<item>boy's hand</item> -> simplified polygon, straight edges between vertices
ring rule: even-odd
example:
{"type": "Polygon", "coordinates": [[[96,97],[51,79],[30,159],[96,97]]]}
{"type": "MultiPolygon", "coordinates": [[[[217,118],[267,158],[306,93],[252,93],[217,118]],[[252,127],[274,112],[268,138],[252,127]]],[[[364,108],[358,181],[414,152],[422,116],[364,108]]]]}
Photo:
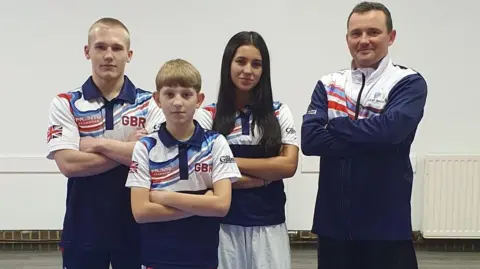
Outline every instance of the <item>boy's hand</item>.
{"type": "Polygon", "coordinates": [[[215,193],[211,190],[209,190],[204,194],[207,196],[213,196],[214,194],[215,193]]]}
{"type": "Polygon", "coordinates": [[[82,137],[81,139],[80,137],[79,149],[80,151],[88,153],[96,153],[99,151],[99,147],[100,147],[103,140],[102,138],[86,137],[82,137]]]}
{"type": "Polygon", "coordinates": [[[130,133],[130,134],[128,138],[128,142],[135,142],[139,140],[141,138],[149,134],[148,133],[145,128],[140,128],[130,133]]]}
{"type": "Polygon", "coordinates": [[[173,192],[164,190],[159,190],[157,191],[150,191],[150,201],[156,203],[164,205],[167,205],[168,196],[175,192],[173,192]]]}

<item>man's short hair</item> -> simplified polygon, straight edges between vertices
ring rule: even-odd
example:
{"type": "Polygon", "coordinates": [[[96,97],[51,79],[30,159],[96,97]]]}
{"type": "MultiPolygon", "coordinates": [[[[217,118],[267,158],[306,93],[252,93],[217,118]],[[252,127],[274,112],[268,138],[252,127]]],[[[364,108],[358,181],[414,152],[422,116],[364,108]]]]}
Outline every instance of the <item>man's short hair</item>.
{"type": "Polygon", "coordinates": [[[193,88],[197,93],[200,92],[202,82],[200,73],[192,64],[185,60],[181,59],[175,59],[166,62],[160,69],[156,77],[155,84],[156,82],[156,88],[158,91],[165,87],[174,87],[178,86],[188,88],[193,88]]]}
{"type": "Polygon", "coordinates": [[[92,32],[96,27],[101,26],[112,27],[116,27],[121,28],[126,31],[127,35],[127,48],[130,48],[130,33],[126,25],[119,20],[115,18],[107,17],[103,17],[94,22],[90,27],[88,33],[88,41],[90,44],[92,37],[92,32]]]}
{"type": "Polygon", "coordinates": [[[348,28],[348,24],[351,17],[354,13],[362,14],[373,10],[381,11],[385,14],[386,18],[386,27],[388,32],[390,33],[393,29],[393,23],[391,14],[389,10],[384,4],[376,2],[371,2],[365,1],[356,5],[351,12],[348,17],[347,22],[347,26],[348,28]]]}

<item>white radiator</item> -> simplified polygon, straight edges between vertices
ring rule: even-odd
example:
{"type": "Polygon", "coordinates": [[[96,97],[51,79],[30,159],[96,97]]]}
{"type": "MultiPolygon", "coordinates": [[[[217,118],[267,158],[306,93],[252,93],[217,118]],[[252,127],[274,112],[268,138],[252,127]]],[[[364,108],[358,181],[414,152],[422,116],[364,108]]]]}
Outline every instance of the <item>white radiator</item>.
{"type": "Polygon", "coordinates": [[[423,207],[422,233],[425,238],[437,238],[480,239],[480,155],[475,156],[427,155],[425,159],[424,188],[424,203],[423,207]]]}

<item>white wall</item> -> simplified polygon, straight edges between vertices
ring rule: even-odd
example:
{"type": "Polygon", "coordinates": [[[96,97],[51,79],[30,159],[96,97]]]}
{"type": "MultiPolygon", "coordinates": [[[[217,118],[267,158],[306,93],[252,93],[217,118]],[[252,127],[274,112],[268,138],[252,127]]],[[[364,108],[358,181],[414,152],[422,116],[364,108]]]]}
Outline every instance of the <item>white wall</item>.
{"type": "MultiPolygon", "coordinates": [[[[155,73],[163,62],[171,58],[182,57],[196,65],[202,73],[207,102],[212,102],[216,97],[221,58],[226,41],[239,30],[255,30],[262,34],[269,45],[272,61],[272,75],[275,98],[288,104],[293,111],[298,130],[314,86],[321,75],[348,66],[350,58],[345,45],[345,27],[348,14],[357,1],[276,0],[264,1],[247,0],[241,1],[212,0],[208,1],[146,1],[139,5],[122,5],[117,1],[108,0],[102,1],[86,0],[81,2],[45,0],[25,2],[3,1],[0,13],[0,29],[2,33],[2,86],[0,111],[3,123],[0,147],[0,229],[60,229],[65,201],[65,179],[58,173],[54,163],[45,160],[47,117],[48,105],[55,94],[80,86],[89,74],[90,64],[83,57],[82,51],[89,25],[101,16],[112,16],[123,20],[132,31],[133,60],[128,67],[128,74],[138,86],[153,90],[155,73]]],[[[397,63],[409,66],[421,72],[429,83],[429,93],[426,115],[420,127],[412,151],[417,164],[413,205],[414,228],[421,228],[423,156],[427,153],[480,153],[476,112],[480,93],[476,81],[476,67],[480,59],[477,52],[479,42],[475,18],[480,7],[476,1],[458,0],[454,4],[444,1],[422,0],[383,1],[391,9],[398,39],[390,51],[397,63]]],[[[317,158],[302,159],[297,175],[287,183],[289,228],[293,230],[310,230],[318,175],[301,171],[316,169],[317,158]]]]}

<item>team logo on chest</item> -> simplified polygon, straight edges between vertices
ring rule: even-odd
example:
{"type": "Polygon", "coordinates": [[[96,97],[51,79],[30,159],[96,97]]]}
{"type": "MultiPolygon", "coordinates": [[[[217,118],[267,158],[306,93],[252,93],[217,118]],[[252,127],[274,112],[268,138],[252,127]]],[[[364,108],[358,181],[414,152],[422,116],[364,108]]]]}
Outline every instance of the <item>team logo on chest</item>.
{"type": "Polygon", "coordinates": [[[128,126],[135,127],[145,128],[145,124],[146,120],[144,117],[134,116],[122,116],[122,123],[124,126],[128,126]]]}
{"type": "Polygon", "coordinates": [[[172,167],[164,167],[166,168],[161,168],[151,169],[150,171],[150,175],[152,179],[152,182],[157,183],[158,183],[170,180],[175,177],[178,173],[178,170],[176,170],[172,167]]]}
{"type": "Polygon", "coordinates": [[[195,163],[194,169],[195,167],[195,172],[210,173],[212,172],[212,167],[213,167],[211,163],[195,163]]]}
{"type": "Polygon", "coordinates": [[[365,108],[375,113],[380,113],[384,108],[386,104],[387,98],[387,97],[383,92],[379,91],[377,92],[375,92],[371,97],[366,100],[365,104],[365,108]]]}
{"type": "Polygon", "coordinates": [[[91,115],[78,117],[74,118],[77,125],[80,130],[89,129],[95,129],[99,127],[99,126],[103,126],[103,118],[101,114],[95,114],[91,115]]]}

